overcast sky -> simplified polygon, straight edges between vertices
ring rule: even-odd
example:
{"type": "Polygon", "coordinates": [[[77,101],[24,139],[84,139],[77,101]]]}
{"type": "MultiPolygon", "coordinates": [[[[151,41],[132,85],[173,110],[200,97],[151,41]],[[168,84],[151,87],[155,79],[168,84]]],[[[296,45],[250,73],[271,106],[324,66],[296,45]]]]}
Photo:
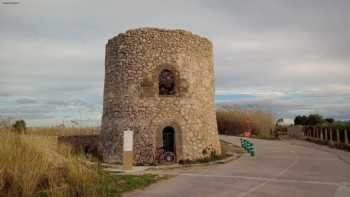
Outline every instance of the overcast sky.
{"type": "Polygon", "coordinates": [[[184,29],[209,38],[214,45],[217,103],[228,102],[246,106],[255,106],[271,111],[278,117],[293,117],[299,114],[319,113],[324,116],[344,120],[350,118],[350,1],[346,0],[280,0],[270,1],[266,0],[218,1],[168,1],[164,0],[154,1],[115,1],[61,0],[57,1],[35,0],[16,0],[20,4],[7,4],[13,0],[1,0],[0,11],[0,114],[3,118],[8,116],[26,119],[32,125],[50,125],[77,119],[99,120],[101,115],[104,69],[104,48],[108,39],[131,28],[150,26],[155,27],[184,29]]]}

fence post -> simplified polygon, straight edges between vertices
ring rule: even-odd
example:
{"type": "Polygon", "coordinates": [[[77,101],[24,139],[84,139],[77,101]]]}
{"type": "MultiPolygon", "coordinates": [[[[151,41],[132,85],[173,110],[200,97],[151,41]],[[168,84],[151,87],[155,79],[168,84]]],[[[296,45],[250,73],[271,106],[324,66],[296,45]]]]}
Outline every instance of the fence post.
{"type": "Polygon", "coordinates": [[[321,128],[320,133],[320,137],[321,141],[325,140],[323,139],[324,135],[323,137],[323,132],[324,128],[321,128]]]}
{"type": "Polygon", "coordinates": [[[330,135],[330,142],[333,143],[333,132],[332,128],[328,128],[330,135]]]}
{"type": "Polygon", "coordinates": [[[316,125],[314,135],[314,139],[317,140],[317,136],[318,128],[316,125]]]}
{"type": "Polygon", "coordinates": [[[336,129],[337,141],[337,143],[340,143],[340,138],[339,129],[336,129]]]}
{"type": "Polygon", "coordinates": [[[344,129],[344,130],[345,144],[349,144],[348,135],[348,133],[347,129],[344,129]]]}

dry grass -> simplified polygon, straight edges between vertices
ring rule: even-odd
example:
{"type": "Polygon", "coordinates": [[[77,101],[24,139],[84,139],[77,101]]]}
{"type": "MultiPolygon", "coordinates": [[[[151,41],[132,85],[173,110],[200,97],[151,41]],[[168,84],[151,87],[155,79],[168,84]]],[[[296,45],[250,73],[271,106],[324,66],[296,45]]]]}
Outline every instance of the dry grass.
{"type": "Polygon", "coordinates": [[[96,185],[97,176],[97,172],[84,166],[79,158],[71,154],[69,147],[57,144],[55,139],[50,137],[27,135],[20,135],[2,130],[0,133],[1,144],[0,142],[0,196],[5,197],[36,196],[50,196],[54,197],[65,196],[98,196],[96,185]]]}
{"type": "Polygon", "coordinates": [[[98,197],[107,197],[116,196],[120,197],[122,193],[136,189],[145,187],[155,182],[164,178],[156,175],[114,175],[103,172],[99,165],[95,166],[87,166],[85,158],[81,156],[72,154],[71,148],[69,146],[57,143],[57,135],[76,135],[82,131],[51,128],[47,129],[31,130],[25,135],[16,133],[9,128],[0,128],[0,197],[98,197]]]}
{"type": "Polygon", "coordinates": [[[85,135],[93,135],[101,133],[99,128],[58,128],[52,127],[54,128],[27,128],[26,133],[28,134],[46,136],[66,136],[85,135]]]}
{"type": "Polygon", "coordinates": [[[217,121],[219,132],[222,134],[239,135],[246,131],[252,131],[252,133],[258,136],[270,136],[272,131],[274,130],[275,125],[274,116],[270,113],[259,110],[254,111],[217,111],[217,121]]]}

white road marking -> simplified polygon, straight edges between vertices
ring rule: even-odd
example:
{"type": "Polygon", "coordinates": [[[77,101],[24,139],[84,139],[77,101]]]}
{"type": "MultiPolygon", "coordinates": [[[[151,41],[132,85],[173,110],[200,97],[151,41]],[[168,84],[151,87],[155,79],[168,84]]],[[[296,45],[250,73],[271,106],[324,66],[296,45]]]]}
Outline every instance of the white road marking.
{"type": "Polygon", "coordinates": [[[293,163],[292,163],[284,169],[277,174],[276,177],[272,178],[273,179],[266,180],[263,182],[253,187],[247,191],[238,195],[238,197],[242,197],[246,196],[252,192],[253,192],[262,187],[268,183],[272,181],[277,180],[277,178],[281,176],[285,173],[291,168],[298,163],[299,159],[299,158],[296,152],[292,150],[289,151],[295,155],[295,157],[293,163]]]}
{"type": "MultiPolygon", "coordinates": [[[[179,176],[184,176],[203,177],[222,178],[241,179],[249,180],[264,181],[274,182],[287,183],[309,184],[323,185],[338,186],[342,185],[342,183],[340,182],[335,182],[315,181],[307,180],[287,179],[275,178],[259,177],[248,176],[232,175],[233,176],[227,175],[210,175],[204,174],[186,173],[182,173],[180,174],[175,174],[179,176]]],[[[176,175],[174,174],[168,174],[171,175],[176,175]]]]}
{"type": "MultiPolygon", "coordinates": [[[[304,161],[338,161],[340,160],[336,157],[328,159],[324,158],[310,158],[306,157],[301,159],[304,161]]],[[[259,158],[271,158],[276,159],[283,158],[287,158],[287,156],[276,156],[268,155],[264,155],[259,158]]]]}
{"type": "Polygon", "coordinates": [[[350,195],[350,184],[345,184],[345,183],[341,185],[340,185],[335,193],[334,197],[349,197],[350,195]]]}

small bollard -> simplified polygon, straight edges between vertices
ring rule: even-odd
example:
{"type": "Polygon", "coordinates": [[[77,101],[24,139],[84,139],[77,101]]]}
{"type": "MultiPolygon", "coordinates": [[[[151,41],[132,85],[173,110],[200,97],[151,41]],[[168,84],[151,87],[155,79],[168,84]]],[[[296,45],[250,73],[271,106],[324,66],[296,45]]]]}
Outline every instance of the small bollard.
{"type": "Polygon", "coordinates": [[[244,140],[243,143],[243,147],[246,151],[247,149],[248,144],[246,140],[244,140]]]}
{"type": "Polygon", "coordinates": [[[255,156],[255,148],[253,143],[245,139],[240,138],[241,147],[245,149],[246,152],[247,150],[247,154],[248,152],[251,156],[255,156]]]}
{"type": "Polygon", "coordinates": [[[252,156],[255,156],[255,148],[253,143],[247,140],[242,140],[242,146],[247,152],[248,153],[252,156]]]}
{"type": "Polygon", "coordinates": [[[253,144],[252,145],[250,149],[250,154],[251,156],[255,156],[255,148],[253,144]]]}
{"type": "Polygon", "coordinates": [[[250,153],[250,154],[252,157],[255,156],[255,151],[253,149],[250,153]]]}

